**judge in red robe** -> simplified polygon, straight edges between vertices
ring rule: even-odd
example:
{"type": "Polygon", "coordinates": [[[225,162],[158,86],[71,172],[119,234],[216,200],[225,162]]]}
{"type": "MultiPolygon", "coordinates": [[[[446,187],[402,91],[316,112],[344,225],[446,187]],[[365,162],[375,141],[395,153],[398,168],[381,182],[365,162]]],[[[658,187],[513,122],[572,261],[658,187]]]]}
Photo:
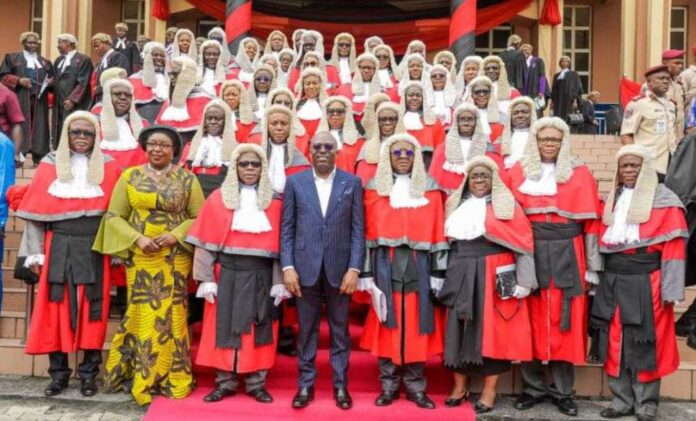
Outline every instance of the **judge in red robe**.
{"type": "Polygon", "coordinates": [[[331,96],[324,102],[323,109],[323,116],[317,132],[329,132],[336,140],[338,149],[335,161],[336,167],[351,174],[355,174],[358,155],[365,142],[364,138],[359,136],[355,121],[352,117],[353,112],[351,102],[348,98],[341,96],[331,96]]]}
{"type": "Polygon", "coordinates": [[[211,98],[219,97],[221,85],[228,79],[227,64],[224,59],[227,57],[224,53],[225,50],[217,40],[207,40],[201,44],[198,59],[198,88],[211,98]]]}
{"type": "Polygon", "coordinates": [[[403,95],[401,99],[401,107],[404,114],[404,123],[408,133],[414,136],[419,141],[424,157],[424,163],[427,169],[429,168],[433,153],[438,146],[444,142],[445,138],[445,131],[443,126],[434,114],[432,108],[425,100],[425,92],[422,84],[417,81],[410,81],[405,84],[403,88],[403,95]]]}
{"type": "Polygon", "coordinates": [[[488,140],[488,136],[484,132],[477,108],[473,104],[463,103],[454,111],[453,124],[448,133],[444,143],[438,146],[435,150],[429,171],[430,176],[434,178],[442,188],[453,190],[459,187],[466,174],[466,165],[469,160],[479,156],[486,155],[496,163],[500,177],[506,185],[510,183],[506,171],[501,171],[502,163],[500,157],[488,140]]]}
{"type": "Polygon", "coordinates": [[[503,123],[507,117],[500,111],[495,94],[495,88],[491,80],[484,76],[478,76],[469,83],[464,94],[464,102],[475,104],[479,111],[479,117],[482,121],[482,125],[485,133],[489,135],[490,143],[495,143],[502,134],[504,129],[503,123]]]}
{"type": "Polygon", "coordinates": [[[143,69],[140,71],[131,75],[128,79],[131,83],[133,87],[133,100],[140,115],[150,123],[154,123],[157,116],[164,101],[169,98],[169,80],[166,74],[167,62],[167,57],[166,50],[163,44],[156,42],[148,42],[144,48],[145,53],[143,63],[143,69]]]}
{"type": "Polygon", "coordinates": [[[128,80],[118,79],[111,79],[104,84],[103,91],[103,108],[99,118],[102,140],[99,145],[103,154],[112,157],[119,166],[124,169],[134,166],[145,164],[148,160],[146,155],[136,140],[143,127],[147,126],[136,110],[133,100],[133,88],[128,80]]]}
{"type": "Polygon", "coordinates": [[[209,196],[187,235],[186,241],[196,246],[194,255],[193,276],[199,283],[197,296],[206,299],[201,338],[196,364],[217,368],[216,388],[203,399],[207,402],[215,402],[236,393],[240,374],[245,374],[246,393],[262,403],[270,403],[274,400],[265,388],[266,374],[275,362],[277,338],[277,325],[271,292],[274,265],[279,254],[279,231],[282,203],[278,196],[274,197],[268,174],[268,163],[260,146],[246,143],[235,148],[230,163],[232,167],[221,187],[209,196]]]}
{"type": "Polygon", "coordinates": [[[328,64],[329,64],[338,70],[339,85],[334,88],[334,94],[338,94],[337,89],[346,85],[350,86],[353,78],[353,74],[356,69],[356,51],[355,38],[349,33],[343,32],[336,35],[333,45],[331,57],[328,64]]]}
{"type": "Polygon", "coordinates": [[[252,83],[254,68],[260,59],[261,53],[260,47],[258,41],[252,37],[246,37],[241,40],[235,57],[228,65],[228,77],[232,80],[240,80],[246,88],[252,83]]]}
{"type": "MultiPolygon", "coordinates": [[[[185,144],[191,139],[200,125],[205,105],[210,101],[210,97],[197,87],[197,63],[183,55],[172,60],[169,71],[170,81],[170,91],[169,100],[164,102],[156,119],[156,124],[170,126],[177,130],[185,144]]],[[[174,158],[178,160],[179,156],[174,158]]]]}
{"type": "Polygon", "coordinates": [[[325,77],[326,83],[326,89],[333,93],[333,90],[338,87],[341,83],[338,69],[332,64],[325,62],[324,55],[324,39],[320,32],[313,30],[306,30],[302,32],[299,46],[300,50],[300,55],[297,59],[289,80],[289,87],[294,87],[296,82],[299,78],[301,73],[300,68],[301,63],[303,71],[306,67],[305,60],[310,54],[315,54],[318,60],[317,67],[320,67],[325,77]]]}
{"type": "Polygon", "coordinates": [[[509,170],[521,159],[524,154],[530,133],[530,129],[537,121],[536,105],[532,99],[526,96],[521,96],[514,99],[510,102],[510,112],[506,118],[503,133],[496,146],[503,159],[505,169],[509,170]]]}
{"type": "Polygon", "coordinates": [[[49,354],[49,371],[51,382],[44,392],[48,397],[57,395],[67,388],[71,372],[68,362],[68,354],[83,350],[84,358],[77,368],[81,383],[81,394],[92,397],[98,390],[96,379],[102,359],[102,352],[109,315],[109,257],[93,252],[91,247],[102,217],[106,211],[112,190],[120,174],[118,163],[101,153],[99,146],[99,124],[94,116],[84,111],[76,111],[66,118],[57,151],[49,153],[41,162],[15,214],[27,222],[18,256],[26,257],[26,266],[39,276],[38,291],[29,329],[25,351],[29,354],[49,354]]]}
{"type": "Polygon", "coordinates": [[[295,112],[300,122],[305,129],[310,140],[316,132],[320,121],[323,116],[321,105],[326,100],[327,96],[325,89],[325,83],[324,76],[318,68],[308,68],[303,70],[300,78],[297,83],[295,90],[297,98],[295,105],[295,112]]]}
{"type": "Polygon", "coordinates": [[[514,404],[517,409],[529,409],[548,396],[564,415],[577,415],[577,407],[573,399],[574,364],[584,364],[586,355],[587,331],[587,297],[588,283],[598,283],[596,271],[601,270],[602,264],[598,249],[597,222],[599,208],[596,182],[587,166],[572,161],[570,150],[570,132],[566,123],[555,117],[540,118],[533,127],[524,157],[510,171],[512,191],[532,223],[535,242],[535,262],[539,291],[528,298],[532,327],[534,362],[522,362],[523,393],[514,404]],[[541,361],[547,361],[554,381],[550,385],[545,382],[541,361]]]}
{"type": "Polygon", "coordinates": [[[499,110],[503,114],[508,114],[511,100],[521,96],[520,92],[514,87],[510,86],[507,72],[505,64],[499,56],[492,55],[484,58],[480,67],[480,75],[488,77],[492,81],[499,110]]]}
{"type": "Polygon", "coordinates": [[[425,362],[433,356],[441,354],[443,350],[443,314],[433,301],[432,286],[443,282],[448,245],[444,235],[443,193],[432,179],[425,172],[419,143],[412,135],[398,133],[386,140],[382,147],[376,177],[366,186],[364,194],[367,254],[359,289],[369,291],[374,305],[367,318],[360,346],[379,358],[380,378],[382,391],[374,403],[378,406],[390,405],[398,397],[402,379],[407,391],[407,399],[426,409],[433,409],[435,405],[426,393],[425,362]]]}
{"type": "Polygon", "coordinates": [[[465,168],[467,175],[459,188],[450,195],[446,204],[445,232],[450,242],[446,280],[436,296],[448,309],[445,337],[444,366],[454,372],[455,386],[450,396],[445,402],[448,407],[459,406],[469,395],[468,377],[472,375],[484,375],[484,385],[480,399],[473,404],[477,413],[490,412],[495,405],[499,375],[511,370],[511,361],[530,361],[532,357],[531,326],[526,299],[530,292],[537,287],[533,253],[534,245],[531,226],[521,207],[517,205],[512,194],[499,177],[497,164],[485,155],[480,155],[468,161],[465,168]]]}
{"type": "Polygon", "coordinates": [[[250,100],[243,83],[238,80],[228,80],[221,85],[220,96],[233,113],[233,120],[235,128],[234,133],[235,138],[238,143],[245,143],[258,124],[254,118],[253,107],[250,100]]]}
{"type": "Polygon", "coordinates": [[[356,71],[351,83],[342,85],[336,90],[336,95],[342,95],[351,100],[355,116],[356,121],[361,121],[365,106],[372,94],[381,92],[380,80],[376,73],[377,68],[379,64],[378,60],[371,53],[364,53],[356,59],[356,71]]]}
{"type": "Polygon", "coordinates": [[[635,414],[639,419],[655,420],[659,401],[661,379],[677,370],[679,363],[674,321],[674,304],[684,300],[685,263],[685,242],[688,235],[683,206],[677,195],[658,181],[652,155],[644,146],[628,145],[621,148],[617,155],[617,169],[612,190],[605,205],[600,232],[600,250],[604,258],[604,270],[592,307],[592,322],[599,336],[598,359],[604,363],[604,370],[608,377],[608,385],[614,397],[610,406],[600,413],[603,418],[614,418],[635,414]]]}
{"type": "Polygon", "coordinates": [[[231,156],[234,149],[237,145],[235,138],[235,128],[231,111],[225,102],[220,99],[214,99],[206,105],[202,123],[190,143],[186,145],[182,154],[182,160],[187,168],[191,170],[197,177],[206,198],[215,190],[219,188],[226,176],[230,162],[227,158],[231,156]]]}
{"type": "Polygon", "coordinates": [[[372,53],[378,60],[379,65],[378,66],[377,75],[379,78],[382,91],[388,95],[392,101],[398,103],[400,102],[400,98],[398,86],[398,67],[396,63],[393,51],[391,47],[384,44],[380,44],[373,49],[372,53]]]}
{"type": "Polygon", "coordinates": [[[375,121],[375,126],[371,131],[358,156],[356,168],[356,174],[365,186],[375,175],[380,155],[380,150],[382,142],[394,134],[405,134],[406,130],[403,123],[403,116],[400,108],[397,104],[390,102],[384,102],[377,108],[375,121]]]}
{"type": "MultiPolygon", "coordinates": [[[[440,64],[434,64],[430,70],[429,77],[425,82],[424,89],[426,93],[426,103],[432,110],[432,112],[447,131],[452,125],[452,117],[457,100],[457,93],[448,68],[440,64]]],[[[441,52],[445,53],[452,54],[446,51],[441,52]]]]}

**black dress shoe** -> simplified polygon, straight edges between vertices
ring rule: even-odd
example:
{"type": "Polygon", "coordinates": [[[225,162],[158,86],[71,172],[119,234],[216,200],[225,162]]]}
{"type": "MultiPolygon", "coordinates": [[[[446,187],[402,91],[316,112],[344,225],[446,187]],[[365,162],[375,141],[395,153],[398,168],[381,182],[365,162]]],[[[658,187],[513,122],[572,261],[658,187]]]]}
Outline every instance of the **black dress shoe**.
{"type": "Polygon", "coordinates": [[[294,397],[292,401],[292,407],[296,409],[301,409],[307,407],[314,398],[314,387],[303,387],[298,390],[294,397]]]}
{"type": "Polygon", "coordinates": [[[247,392],[248,395],[254,398],[257,402],[264,403],[270,403],[274,402],[272,397],[264,387],[261,387],[251,392],[247,392]]]}
{"type": "Polygon", "coordinates": [[[407,399],[415,403],[419,407],[425,409],[435,409],[435,405],[433,401],[429,398],[425,392],[419,392],[415,393],[411,393],[407,394],[407,399]]]}
{"type": "Polygon", "coordinates": [[[390,405],[395,400],[399,399],[399,394],[398,390],[394,391],[389,391],[383,390],[377,398],[375,402],[375,406],[386,406],[390,405]]]}
{"type": "Polygon", "coordinates": [[[68,381],[52,380],[50,384],[49,384],[44,391],[45,396],[49,397],[58,395],[62,393],[62,391],[68,387],[68,381]]]}
{"type": "Polygon", "coordinates": [[[338,408],[346,410],[351,408],[353,403],[352,398],[346,388],[335,388],[334,391],[334,398],[336,402],[336,405],[338,408]]]}
{"type": "Polygon", "coordinates": [[[524,393],[518,397],[514,403],[515,409],[520,410],[527,410],[532,408],[539,403],[543,401],[544,397],[537,398],[530,395],[526,393],[524,393]]]}
{"type": "Polygon", "coordinates": [[[285,346],[279,346],[277,349],[278,353],[279,353],[286,356],[295,357],[298,355],[297,349],[295,345],[289,345],[285,346]]]}
{"type": "Polygon", "coordinates": [[[562,413],[568,416],[578,416],[578,410],[577,406],[575,402],[572,398],[562,398],[560,399],[553,399],[553,402],[559,410],[562,413]]]}
{"type": "Polygon", "coordinates": [[[80,391],[83,396],[88,397],[95,396],[98,391],[98,387],[94,378],[90,379],[81,379],[81,386],[80,391]]]}
{"type": "Polygon", "coordinates": [[[236,391],[230,389],[224,388],[220,388],[218,387],[211,392],[203,398],[203,401],[209,403],[213,402],[217,402],[221,400],[226,397],[235,395],[236,391]]]}
{"type": "Polygon", "coordinates": [[[484,404],[479,400],[477,400],[474,404],[474,409],[476,414],[481,414],[485,413],[490,412],[495,408],[491,407],[490,407],[485,404],[484,404]]]}
{"type": "Polygon", "coordinates": [[[461,397],[457,398],[451,397],[453,396],[448,397],[445,401],[445,406],[449,408],[456,407],[460,406],[462,402],[468,400],[469,394],[469,390],[467,390],[461,397]]]}
{"type": "Polygon", "coordinates": [[[623,411],[619,411],[615,409],[611,408],[606,408],[600,412],[600,416],[604,418],[610,419],[614,419],[629,416],[634,414],[634,412],[633,408],[628,409],[630,410],[623,411]]]}

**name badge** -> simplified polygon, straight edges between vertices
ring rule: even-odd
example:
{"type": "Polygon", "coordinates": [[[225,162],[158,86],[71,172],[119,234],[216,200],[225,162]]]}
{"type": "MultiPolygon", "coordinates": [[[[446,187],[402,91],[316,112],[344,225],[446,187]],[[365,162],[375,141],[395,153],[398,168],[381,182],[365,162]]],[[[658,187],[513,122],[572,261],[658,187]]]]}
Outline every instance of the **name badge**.
{"type": "Polygon", "coordinates": [[[656,133],[659,134],[666,134],[667,132],[667,124],[666,119],[662,118],[656,121],[656,133]]]}

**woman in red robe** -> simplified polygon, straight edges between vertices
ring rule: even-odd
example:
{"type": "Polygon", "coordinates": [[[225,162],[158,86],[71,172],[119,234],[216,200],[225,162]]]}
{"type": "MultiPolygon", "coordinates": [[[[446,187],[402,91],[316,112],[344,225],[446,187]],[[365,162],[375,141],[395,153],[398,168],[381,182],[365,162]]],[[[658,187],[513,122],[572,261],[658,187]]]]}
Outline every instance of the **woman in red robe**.
{"type": "Polygon", "coordinates": [[[500,112],[495,94],[495,89],[491,80],[484,76],[480,76],[473,79],[467,86],[464,96],[464,101],[474,104],[479,109],[479,117],[482,121],[482,125],[484,129],[484,133],[488,134],[491,143],[495,143],[503,132],[504,126],[502,123],[507,118],[506,115],[500,112]]]}
{"type": "Polygon", "coordinates": [[[228,106],[233,114],[233,119],[236,129],[234,134],[235,138],[238,143],[246,143],[250,135],[256,127],[256,122],[254,119],[253,108],[250,101],[243,83],[238,80],[228,80],[222,84],[220,97],[228,106]]]}
{"type": "Polygon", "coordinates": [[[377,107],[376,116],[376,124],[363,146],[358,156],[358,161],[356,167],[356,174],[365,186],[376,175],[380,154],[380,150],[382,142],[392,135],[407,133],[403,123],[403,118],[400,107],[396,104],[391,102],[385,102],[377,107]]]}
{"type": "Polygon", "coordinates": [[[142,128],[147,125],[136,111],[133,99],[133,88],[128,80],[112,79],[105,83],[103,90],[103,107],[100,117],[100,128],[102,139],[100,146],[102,153],[113,158],[122,169],[144,164],[148,160],[146,155],[136,140],[142,128]]]}
{"type": "Polygon", "coordinates": [[[433,152],[445,139],[445,130],[441,123],[433,113],[432,107],[425,102],[425,92],[422,84],[416,81],[407,82],[403,87],[403,95],[401,99],[401,107],[404,114],[404,124],[409,134],[413,136],[419,141],[424,157],[424,163],[427,169],[429,168],[433,152]]]}
{"type": "Polygon", "coordinates": [[[530,128],[536,123],[537,119],[536,107],[534,101],[530,98],[526,96],[521,96],[510,101],[510,111],[505,121],[505,125],[503,133],[499,139],[499,143],[496,145],[504,162],[505,169],[508,170],[514,166],[522,157],[528,141],[529,141],[530,128]]]}
{"type": "Polygon", "coordinates": [[[457,92],[459,101],[464,101],[465,97],[466,89],[471,81],[479,75],[482,59],[480,56],[472,55],[464,58],[458,72],[455,83],[455,88],[457,92]]]}
{"type": "Polygon", "coordinates": [[[605,261],[604,271],[592,307],[592,323],[597,330],[599,347],[597,356],[604,364],[604,370],[608,377],[608,385],[614,396],[611,406],[600,413],[603,418],[615,418],[635,414],[640,419],[656,419],[661,379],[677,370],[679,363],[674,321],[674,304],[684,300],[685,263],[685,243],[688,233],[683,206],[677,195],[658,182],[652,155],[644,146],[628,145],[621,148],[617,154],[617,169],[612,190],[605,206],[600,231],[600,249],[605,261]]]}
{"type": "Polygon", "coordinates": [[[380,81],[376,73],[378,62],[376,58],[370,53],[363,53],[356,60],[356,71],[351,83],[342,85],[339,89],[336,90],[336,95],[340,95],[351,99],[356,121],[360,121],[366,104],[372,94],[381,92],[380,81]]]}
{"type": "Polygon", "coordinates": [[[453,124],[448,133],[444,143],[438,146],[435,150],[429,171],[430,176],[434,178],[443,188],[453,190],[459,187],[466,173],[466,165],[469,160],[482,155],[486,155],[494,161],[498,167],[499,175],[505,184],[509,185],[509,180],[506,172],[500,170],[502,163],[500,157],[488,140],[488,136],[484,132],[477,108],[473,104],[463,103],[454,111],[453,124]]]}
{"type": "Polygon", "coordinates": [[[386,94],[381,92],[370,95],[364,107],[362,117],[359,122],[356,118],[356,121],[359,125],[359,130],[367,140],[377,125],[377,120],[376,113],[378,106],[385,102],[390,102],[390,97],[386,94]]]}
{"type": "Polygon", "coordinates": [[[140,115],[150,123],[154,122],[164,101],[169,98],[169,82],[166,71],[168,65],[167,60],[166,48],[163,44],[156,42],[149,42],[143,47],[145,51],[142,70],[131,75],[128,79],[131,83],[133,87],[133,100],[140,115]]]}
{"type": "Polygon", "coordinates": [[[569,127],[557,117],[547,117],[541,119],[533,126],[524,156],[510,171],[511,189],[532,223],[535,242],[535,262],[539,291],[528,298],[532,327],[534,361],[522,363],[523,393],[514,404],[517,409],[529,409],[548,396],[564,415],[577,415],[577,407],[573,399],[574,364],[583,364],[586,358],[587,330],[587,297],[588,283],[598,283],[597,272],[603,268],[598,248],[597,225],[599,206],[596,181],[587,167],[571,160],[569,127]],[[554,381],[550,385],[545,382],[541,361],[547,361],[554,381]]]}
{"type": "Polygon", "coordinates": [[[305,129],[310,140],[316,132],[320,121],[323,116],[321,105],[326,100],[327,96],[325,89],[325,82],[323,74],[318,68],[308,68],[303,70],[295,88],[297,99],[295,106],[295,112],[300,122],[305,129]]]}
{"type": "Polygon", "coordinates": [[[531,226],[521,207],[515,203],[513,195],[498,176],[499,168],[493,160],[483,154],[468,161],[465,167],[467,175],[457,190],[451,194],[446,203],[445,232],[450,242],[446,280],[437,295],[438,300],[448,307],[445,341],[444,365],[454,372],[455,386],[445,404],[449,407],[459,406],[469,395],[468,377],[472,375],[484,375],[484,384],[481,396],[474,406],[476,413],[485,413],[493,409],[496,400],[498,376],[511,370],[511,361],[530,361],[532,357],[531,325],[525,297],[537,287],[533,253],[534,245],[531,226]]]}
{"type": "Polygon", "coordinates": [[[216,388],[203,398],[205,402],[215,402],[236,393],[240,374],[245,374],[246,393],[262,403],[270,403],[274,400],[265,388],[266,374],[275,362],[277,339],[277,325],[271,292],[274,265],[279,254],[279,231],[282,203],[278,196],[274,197],[268,174],[268,164],[263,150],[259,145],[243,144],[235,149],[230,162],[231,168],[221,188],[210,195],[187,234],[186,241],[196,246],[194,255],[193,276],[199,283],[197,296],[206,300],[201,338],[196,364],[217,368],[216,388]]]}
{"type": "Polygon", "coordinates": [[[379,64],[377,72],[380,81],[381,91],[388,95],[391,101],[396,103],[400,103],[400,98],[398,86],[398,67],[396,63],[393,51],[391,47],[384,44],[379,44],[372,50],[372,54],[377,58],[379,64]]]}
{"type": "Polygon", "coordinates": [[[269,93],[277,87],[276,74],[275,70],[270,66],[265,64],[261,64],[254,70],[253,79],[246,91],[247,99],[249,101],[254,112],[255,119],[260,122],[267,107],[266,101],[267,102],[269,93]]]}
{"type": "Polygon", "coordinates": [[[480,75],[484,75],[492,81],[499,110],[503,114],[508,114],[510,103],[511,100],[521,96],[520,92],[509,84],[508,77],[505,64],[499,56],[495,55],[484,57],[480,67],[480,75]]]}
{"type": "Polygon", "coordinates": [[[448,247],[444,234],[444,195],[435,182],[426,175],[418,140],[407,134],[398,134],[386,139],[382,147],[376,176],[365,188],[364,199],[367,249],[366,260],[359,289],[369,291],[373,299],[373,308],[368,314],[360,346],[379,358],[381,393],[374,403],[378,406],[390,405],[398,397],[402,379],[407,391],[407,399],[426,409],[433,409],[435,405],[426,394],[425,362],[443,351],[443,313],[434,304],[431,292],[433,285],[443,282],[448,247]]]}
{"type": "Polygon", "coordinates": [[[102,154],[99,145],[99,125],[93,114],[77,110],[66,118],[57,151],[48,154],[41,162],[15,214],[26,221],[19,256],[26,257],[26,266],[39,276],[38,289],[25,349],[26,354],[48,354],[51,382],[44,392],[46,396],[56,396],[66,389],[72,372],[68,364],[68,354],[84,350],[84,359],[77,369],[81,382],[81,394],[92,397],[98,390],[96,379],[102,359],[102,352],[109,315],[109,286],[110,258],[92,251],[92,244],[97,233],[102,216],[107,210],[112,190],[120,174],[119,165],[109,157],[102,154]]]}
{"type": "Polygon", "coordinates": [[[342,96],[331,96],[324,102],[323,109],[323,116],[317,132],[330,132],[336,140],[338,150],[335,161],[336,167],[349,173],[354,174],[356,169],[357,157],[365,142],[364,138],[359,136],[354,119],[352,117],[353,113],[351,101],[347,98],[342,96]]]}

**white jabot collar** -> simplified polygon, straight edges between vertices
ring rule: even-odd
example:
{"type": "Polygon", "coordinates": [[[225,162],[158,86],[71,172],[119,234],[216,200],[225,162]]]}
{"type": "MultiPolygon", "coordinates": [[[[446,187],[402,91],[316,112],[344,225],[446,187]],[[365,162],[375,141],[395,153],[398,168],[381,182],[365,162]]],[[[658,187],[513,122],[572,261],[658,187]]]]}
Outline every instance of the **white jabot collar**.
{"type": "Polygon", "coordinates": [[[285,169],[285,144],[276,144],[269,140],[269,143],[271,147],[269,162],[269,176],[270,176],[274,191],[282,194],[284,190],[286,180],[285,169]]]}
{"type": "Polygon", "coordinates": [[[522,158],[527,142],[529,135],[529,129],[514,129],[511,138],[511,154],[505,157],[504,162],[506,168],[510,168],[517,162],[522,158]]]}
{"type": "Polygon", "coordinates": [[[404,124],[407,130],[419,130],[423,129],[423,125],[421,119],[420,113],[416,112],[408,111],[404,115],[404,124]]]}
{"type": "Polygon", "coordinates": [[[626,244],[640,241],[639,224],[628,224],[627,220],[634,189],[624,187],[616,202],[614,210],[614,219],[613,224],[608,227],[602,239],[604,243],[613,245],[618,244],[626,244]]]}
{"type": "Polygon", "coordinates": [[[255,233],[270,232],[272,228],[266,214],[258,208],[258,203],[257,199],[258,195],[256,186],[250,186],[242,185],[240,189],[240,196],[239,207],[234,213],[231,230],[241,232],[255,233]]]}
{"type": "Polygon", "coordinates": [[[317,120],[322,118],[323,114],[322,108],[317,99],[307,99],[301,107],[297,112],[298,118],[305,120],[317,120]]]}
{"type": "Polygon", "coordinates": [[[542,172],[539,180],[532,180],[528,178],[522,183],[519,189],[521,192],[532,196],[552,196],[557,193],[556,170],[556,163],[543,163],[542,161],[541,166],[542,172]]]}
{"type": "Polygon", "coordinates": [[[102,142],[100,142],[100,147],[102,150],[113,151],[127,151],[136,149],[140,147],[132,132],[133,131],[125,115],[120,117],[116,117],[116,121],[118,133],[118,139],[110,139],[104,138],[102,142]]]}
{"type": "Polygon", "coordinates": [[[93,185],[88,182],[89,164],[89,157],[83,154],[71,153],[70,162],[71,167],[72,179],[66,182],[63,182],[56,178],[51,184],[48,189],[48,193],[55,197],[66,199],[89,199],[104,196],[104,192],[99,185],[93,185]]]}
{"type": "Polygon", "coordinates": [[[417,208],[428,205],[429,201],[426,197],[416,198],[412,197],[410,192],[411,182],[411,174],[403,174],[401,175],[395,175],[395,179],[390,195],[390,206],[395,209],[404,208],[417,208]]]}
{"type": "Polygon", "coordinates": [[[445,234],[449,237],[458,240],[472,240],[486,233],[485,222],[487,211],[487,201],[486,197],[479,198],[472,196],[464,201],[445,221],[445,234]]]}

